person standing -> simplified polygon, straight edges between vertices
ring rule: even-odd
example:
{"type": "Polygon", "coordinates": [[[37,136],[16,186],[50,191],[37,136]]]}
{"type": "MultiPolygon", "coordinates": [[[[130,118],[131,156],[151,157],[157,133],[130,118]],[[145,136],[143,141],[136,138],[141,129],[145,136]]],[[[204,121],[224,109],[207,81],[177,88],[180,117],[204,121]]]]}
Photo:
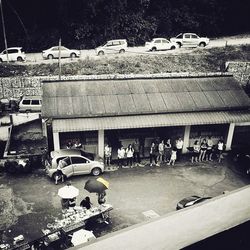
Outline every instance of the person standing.
{"type": "Polygon", "coordinates": [[[62,169],[68,165],[68,160],[70,159],[66,157],[66,158],[61,159],[58,164],[57,169],[55,176],[55,185],[59,184],[58,183],[58,181],[61,177],[62,182],[64,182],[64,175],[62,171],[62,169]]]}
{"type": "Polygon", "coordinates": [[[137,139],[136,139],[134,143],[133,142],[134,156],[134,160],[135,164],[137,161],[137,164],[140,164],[140,160],[141,162],[140,157],[140,145],[137,139]]]}
{"type": "Polygon", "coordinates": [[[153,159],[154,161],[157,166],[157,159],[156,150],[156,146],[154,142],[151,143],[150,152],[150,166],[154,165],[153,164],[153,159]]]}
{"type": "Polygon", "coordinates": [[[200,162],[204,160],[205,158],[207,147],[208,147],[206,139],[204,138],[200,146],[200,150],[199,159],[200,162]]]}
{"type": "Polygon", "coordinates": [[[171,149],[172,147],[170,139],[167,139],[167,141],[165,145],[164,146],[164,160],[165,162],[169,162],[170,161],[171,153],[171,149]]]}
{"type": "Polygon", "coordinates": [[[131,143],[130,145],[129,143],[127,150],[126,148],[127,161],[127,165],[131,167],[132,167],[133,163],[134,150],[131,143]]]}
{"type": "Polygon", "coordinates": [[[206,157],[206,161],[214,161],[212,160],[213,152],[213,142],[211,138],[211,136],[209,136],[207,140],[207,146],[206,157]]]}
{"type": "Polygon", "coordinates": [[[174,167],[175,163],[175,162],[177,158],[177,149],[178,148],[174,147],[171,152],[171,155],[170,160],[167,165],[171,165],[171,163],[174,167]]]}
{"type": "Polygon", "coordinates": [[[179,138],[176,142],[177,156],[176,160],[180,160],[183,146],[184,143],[181,137],[179,137],[179,138]]]}
{"type": "Polygon", "coordinates": [[[224,148],[224,143],[222,139],[221,138],[218,142],[217,146],[218,156],[218,162],[221,163],[223,156],[222,156],[224,148]]]}
{"type": "Polygon", "coordinates": [[[103,192],[99,193],[98,194],[98,204],[101,205],[105,203],[106,201],[106,191],[104,190],[103,192]]]}
{"type": "Polygon", "coordinates": [[[73,146],[73,144],[71,140],[69,140],[66,145],[67,150],[68,149],[71,149],[73,146]]]}
{"type": "Polygon", "coordinates": [[[118,147],[118,152],[117,150],[118,156],[117,154],[118,160],[118,165],[119,167],[123,167],[124,163],[125,155],[126,152],[122,144],[119,149],[118,147]]]}
{"type": "Polygon", "coordinates": [[[194,142],[192,155],[191,160],[192,164],[195,160],[195,162],[198,162],[198,160],[200,153],[200,145],[198,140],[197,140],[194,142]]]}
{"type": "Polygon", "coordinates": [[[77,149],[83,148],[82,147],[82,145],[78,139],[75,141],[74,147],[77,149]]]}
{"type": "Polygon", "coordinates": [[[158,148],[158,152],[159,152],[158,156],[158,160],[157,161],[161,164],[163,162],[164,158],[164,148],[165,144],[164,146],[164,140],[163,140],[159,143],[158,148]]]}
{"type": "Polygon", "coordinates": [[[110,144],[107,144],[104,149],[105,163],[107,166],[110,166],[111,156],[112,152],[112,148],[108,145],[110,144]]]}

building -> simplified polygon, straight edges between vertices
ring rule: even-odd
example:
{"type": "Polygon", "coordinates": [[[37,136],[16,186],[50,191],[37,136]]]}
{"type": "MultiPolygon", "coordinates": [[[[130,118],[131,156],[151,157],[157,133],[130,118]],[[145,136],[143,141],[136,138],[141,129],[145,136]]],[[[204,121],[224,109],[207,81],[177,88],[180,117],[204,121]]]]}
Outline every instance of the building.
{"type": "Polygon", "coordinates": [[[98,80],[52,81],[43,83],[43,98],[42,117],[51,121],[54,150],[66,147],[67,141],[80,140],[86,150],[94,152],[103,157],[105,142],[112,145],[114,157],[121,142],[126,147],[136,139],[140,141],[142,155],[147,156],[150,144],[152,140],[170,138],[174,140],[181,136],[184,140],[183,154],[188,151],[188,147],[192,145],[195,139],[211,136],[215,144],[221,138],[225,140],[227,150],[231,149],[232,144],[239,144],[247,140],[246,135],[250,130],[250,99],[232,75],[216,75],[207,77],[203,76],[162,78],[145,78],[98,80]]]}

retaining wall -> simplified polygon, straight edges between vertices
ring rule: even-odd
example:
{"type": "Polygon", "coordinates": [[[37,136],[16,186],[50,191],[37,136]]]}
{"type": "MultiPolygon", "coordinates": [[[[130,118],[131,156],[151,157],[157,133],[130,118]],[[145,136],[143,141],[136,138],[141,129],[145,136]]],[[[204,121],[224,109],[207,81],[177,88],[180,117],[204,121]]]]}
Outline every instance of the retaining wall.
{"type": "Polygon", "coordinates": [[[226,62],[225,67],[227,72],[232,73],[234,76],[243,86],[250,82],[250,62],[246,62],[232,61],[228,61],[230,62],[226,62]]]}
{"type": "MultiPolygon", "coordinates": [[[[54,76],[28,77],[22,77],[4,77],[0,78],[0,98],[8,98],[6,99],[15,98],[19,98],[23,95],[31,96],[32,95],[38,95],[38,96],[42,95],[42,82],[51,80],[56,81],[54,80],[59,80],[58,76],[54,76]]],[[[232,75],[231,73],[223,72],[217,72],[213,73],[171,73],[147,74],[138,74],[118,75],[120,74],[112,75],[87,75],[65,76],[60,77],[63,80],[82,80],[97,79],[95,80],[104,79],[122,79],[145,78],[164,78],[168,77],[172,78],[177,77],[202,77],[215,76],[228,75],[232,75]]]]}

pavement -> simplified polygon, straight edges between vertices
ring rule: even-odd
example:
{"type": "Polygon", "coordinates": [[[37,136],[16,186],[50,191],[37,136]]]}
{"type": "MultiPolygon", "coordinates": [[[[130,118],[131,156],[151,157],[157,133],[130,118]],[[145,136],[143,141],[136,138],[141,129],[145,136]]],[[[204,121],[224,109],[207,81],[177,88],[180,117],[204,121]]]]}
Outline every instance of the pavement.
{"type": "MultiPolygon", "coordinates": [[[[150,167],[146,159],[141,166],[136,166],[133,168],[119,168],[115,165],[110,166],[102,177],[110,182],[110,187],[107,193],[107,203],[112,204],[114,209],[111,213],[111,221],[110,225],[102,224],[90,225],[89,229],[93,230],[94,234],[98,237],[157,217],[165,215],[175,210],[177,202],[185,197],[195,194],[201,196],[210,196],[214,197],[220,195],[225,191],[232,191],[250,184],[250,179],[240,173],[231,161],[224,159],[224,163],[213,162],[191,163],[189,158],[185,158],[180,162],[176,162],[176,166],[169,166],[163,163],[160,167],[154,166],[150,167]]],[[[14,176],[4,173],[0,173],[0,189],[1,193],[0,208],[0,244],[8,241],[21,234],[28,240],[33,240],[41,235],[41,229],[46,229],[48,223],[50,223],[61,216],[61,206],[60,199],[57,194],[59,188],[65,185],[64,183],[57,185],[45,175],[43,170],[34,170],[31,174],[14,176]]],[[[68,181],[80,190],[80,194],[77,199],[78,205],[83,197],[89,196],[93,204],[97,206],[97,198],[96,194],[91,194],[83,189],[84,183],[89,179],[95,177],[89,176],[71,177],[68,181]]]]}

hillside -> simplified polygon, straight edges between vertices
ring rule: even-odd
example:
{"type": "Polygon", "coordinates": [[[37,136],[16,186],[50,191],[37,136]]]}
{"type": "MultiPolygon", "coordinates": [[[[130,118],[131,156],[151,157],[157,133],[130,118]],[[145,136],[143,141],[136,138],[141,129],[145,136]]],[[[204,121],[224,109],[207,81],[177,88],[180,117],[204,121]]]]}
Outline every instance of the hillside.
{"type": "MultiPolygon", "coordinates": [[[[197,48],[190,53],[188,49],[186,53],[158,54],[133,55],[124,57],[119,55],[101,57],[97,59],[88,57],[84,59],[73,62],[66,62],[62,64],[62,75],[75,75],[79,74],[83,75],[116,74],[143,74],[167,72],[189,72],[193,73],[198,72],[213,72],[224,71],[225,62],[230,61],[250,61],[250,45],[244,45],[240,46],[232,46],[204,49],[197,48]]],[[[0,77],[17,76],[41,76],[58,75],[59,70],[57,61],[53,63],[29,64],[0,64],[0,77]]]]}

